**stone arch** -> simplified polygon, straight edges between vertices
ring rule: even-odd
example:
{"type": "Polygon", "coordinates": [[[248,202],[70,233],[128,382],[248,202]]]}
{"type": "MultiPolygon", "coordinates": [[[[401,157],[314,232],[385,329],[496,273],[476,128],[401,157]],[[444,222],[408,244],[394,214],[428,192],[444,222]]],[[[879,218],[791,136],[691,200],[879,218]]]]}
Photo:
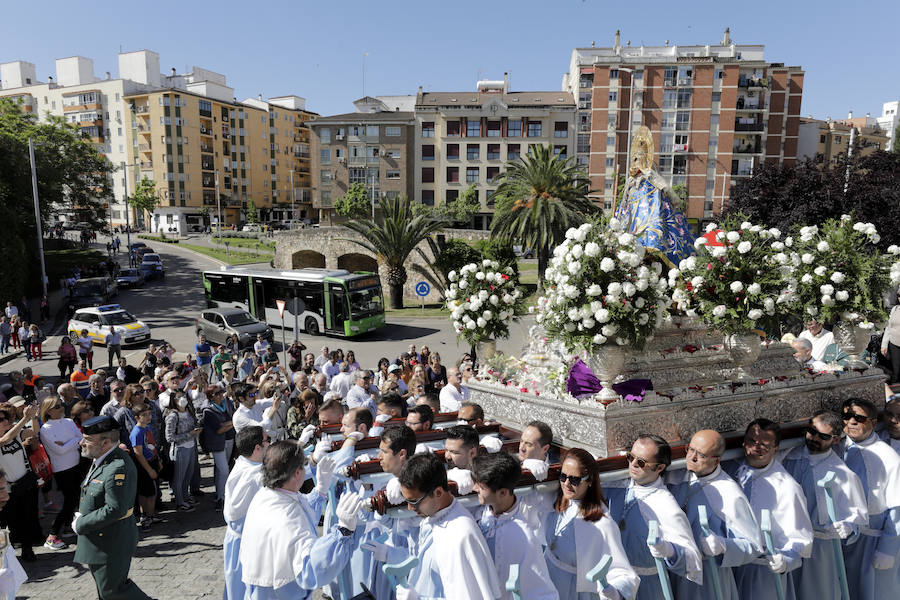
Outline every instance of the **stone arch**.
{"type": "Polygon", "coordinates": [[[302,250],[292,254],[291,261],[291,269],[299,269],[312,267],[323,268],[325,267],[325,256],[321,253],[311,250],[302,250]]]}
{"type": "Polygon", "coordinates": [[[378,272],[378,264],[376,259],[369,255],[358,253],[348,253],[338,257],[337,265],[339,269],[345,269],[351,272],[360,271],[378,272]]]}

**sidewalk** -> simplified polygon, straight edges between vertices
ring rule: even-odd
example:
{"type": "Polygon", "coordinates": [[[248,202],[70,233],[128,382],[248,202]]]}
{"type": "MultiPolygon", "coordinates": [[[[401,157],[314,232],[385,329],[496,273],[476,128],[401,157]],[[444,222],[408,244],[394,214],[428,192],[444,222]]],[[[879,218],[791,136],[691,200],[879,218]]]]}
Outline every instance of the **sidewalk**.
{"type": "MultiPolygon", "coordinates": [[[[50,310],[50,319],[46,321],[37,323],[48,339],[44,342],[44,356],[48,354],[48,349],[51,345],[51,336],[61,335],[64,331],[67,318],[66,304],[62,289],[50,291],[48,295],[50,310]]],[[[21,347],[9,353],[0,355],[0,366],[24,355],[24,351],[21,347]]],[[[40,297],[28,299],[28,307],[32,318],[40,315],[40,297]]],[[[25,312],[19,306],[20,314],[25,312]]]]}

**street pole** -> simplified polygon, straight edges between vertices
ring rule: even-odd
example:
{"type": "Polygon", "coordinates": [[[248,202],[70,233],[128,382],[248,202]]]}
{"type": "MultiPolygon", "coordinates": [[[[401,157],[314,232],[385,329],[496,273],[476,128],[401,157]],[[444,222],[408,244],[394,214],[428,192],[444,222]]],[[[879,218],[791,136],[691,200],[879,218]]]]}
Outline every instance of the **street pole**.
{"type": "Polygon", "coordinates": [[[296,220],[295,203],[295,192],[293,176],[294,172],[294,169],[291,169],[290,173],[291,181],[291,186],[292,210],[291,217],[292,225],[295,223],[292,223],[296,220]]]}
{"type": "Polygon", "coordinates": [[[41,280],[43,296],[47,296],[47,281],[44,252],[43,247],[42,230],[39,206],[39,202],[37,182],[36,168],[33,139],[29,137],[29,156],[31,168],[33,195],[38,247],[40,257],[41,273],[41,280]]]}
{"type": "Polygon", "coordinates": [[[220,200],[219,185],[219,171],[216,169],[215,176],[216,199],[218,218],[218,227],[217,227],[219,239],[221,243],[221,235],[223,223],[222,222],[222,217],[220,200]]]}
{"type": "Polygon", "coordinates": [[[626,130],[627,140],[626,165],[626,179],[630,171],[630,159],[632,119],[633,97],[633,81],[634,74],[633,69],[621,67],[619,67],[618,71],[624,71],[629,73],[629,99],[628,122],[626,130]]]}
{"type": "Polygon", "coordinates": [[[133,267],[134,263],[130,239],[130,219],[128,201],[128,165],[123,161],[122,166],[124,174],[124,193],[125,211],[126,227],[127,247],[129,258],[129,266],[133,267]]]}
{"type": "MultiPolygon", "coordinates": [[[[370,201],[371,205],[372,215],[371,218],[374,225],[375,219],[375,174],[374,172],[372,178],[371,197],[370,201]]],[[[368,165],[367,168],[368,170],[368,165]]]]}

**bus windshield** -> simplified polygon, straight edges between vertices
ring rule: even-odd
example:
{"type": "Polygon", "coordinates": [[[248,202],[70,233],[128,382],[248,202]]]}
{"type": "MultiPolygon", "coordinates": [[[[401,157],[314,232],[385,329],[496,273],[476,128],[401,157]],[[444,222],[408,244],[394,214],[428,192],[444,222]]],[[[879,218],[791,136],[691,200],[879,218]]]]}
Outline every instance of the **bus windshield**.
{"type": "Polygon", "coordinates": [[[383,312],[383,304],[381,290],[380,288],[370,288],[361,290],[350,292],[349,296],[350,304],[351,318],[355,320],[375,314],[379,314],[383,312]]]}

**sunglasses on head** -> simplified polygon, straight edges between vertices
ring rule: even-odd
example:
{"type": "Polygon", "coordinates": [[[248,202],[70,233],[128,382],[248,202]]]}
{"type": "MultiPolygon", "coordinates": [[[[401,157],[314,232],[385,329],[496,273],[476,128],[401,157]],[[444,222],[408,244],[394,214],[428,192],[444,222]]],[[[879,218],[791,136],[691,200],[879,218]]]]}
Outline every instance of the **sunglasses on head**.
{"type": "Polygon", "coordinates": [[[578,487],[588,476],[582,476],[570,475],[560,472],[559,479],[560,483],[564,483],[567,481],[573,486],[578,487]]]}
{"type": "Polygon", "coordinates": [[[807,435],[818,438],[823,441],[828,441],[834,437],[838,437],[833,434],[824,433],[819,431],[812,426],[807,426],[805,431],[807,435]]]}
{"type": "Polygon", "coordinates": [[[626,452],[625,456],[628,463],[636,462],[637,466],[642,469],[648,466],[655,466],[659,464],[658,462],[652,462],[636,456],[630,452],[626,452]]]}
{"type": "Polygon", "coordinates": [[[851,411],[845,411],[842,415],[844,421],[854,420],[859,423],[865,423],[871,418],[866,415],[858,414],[851,411]]]}

